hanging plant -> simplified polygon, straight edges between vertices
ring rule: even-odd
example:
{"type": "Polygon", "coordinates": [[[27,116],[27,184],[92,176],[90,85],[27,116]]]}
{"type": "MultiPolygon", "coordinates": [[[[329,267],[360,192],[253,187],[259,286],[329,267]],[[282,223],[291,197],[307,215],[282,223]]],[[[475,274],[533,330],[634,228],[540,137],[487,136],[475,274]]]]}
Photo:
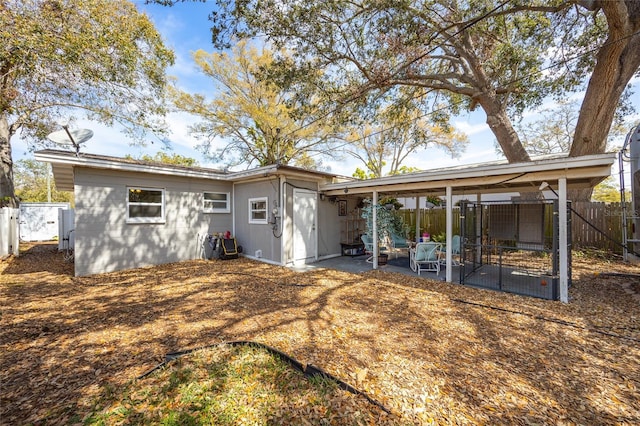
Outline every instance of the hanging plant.
{"type": "Polygon", "coordinates": [[[366,232],[369,236],[373,237],[373,215],[374,207],[376,210],[376,222],[379,242],[378,247],[379,249],[381,245],[386,245],[385,241],[390,239],[392,233],[399,235],[406,235],[406,228],[402,216],[398,215],[396,209],[389,209],[380,204],[374,206],[371,199],[363,199],[364,206],[361,211],[361,217],[365,219],[366,227],[366,232]]]}

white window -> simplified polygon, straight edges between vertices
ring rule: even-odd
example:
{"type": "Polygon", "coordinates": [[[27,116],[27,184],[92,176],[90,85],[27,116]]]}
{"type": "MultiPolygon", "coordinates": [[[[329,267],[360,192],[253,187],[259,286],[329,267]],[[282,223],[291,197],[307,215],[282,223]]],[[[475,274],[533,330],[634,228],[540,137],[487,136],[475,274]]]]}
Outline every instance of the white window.
{"type": "Polygon", "coordinates": [[[268,197],[261,197],[259,198],[253,198],[249,199],[249,223],[256,224],[267,224],[268,214],[267,210],[268,202],[268,197]]]}
{"type": "Polygon", "coordinates": [[[230,213],[230,193],[208,192],[203,192],[203,211],[206,213],[230,213]]]}
{"type": "Polygon", "coordinates": [[[133,187],[127,187],[127,223],[164,223],[164,189],[133,187]]]}

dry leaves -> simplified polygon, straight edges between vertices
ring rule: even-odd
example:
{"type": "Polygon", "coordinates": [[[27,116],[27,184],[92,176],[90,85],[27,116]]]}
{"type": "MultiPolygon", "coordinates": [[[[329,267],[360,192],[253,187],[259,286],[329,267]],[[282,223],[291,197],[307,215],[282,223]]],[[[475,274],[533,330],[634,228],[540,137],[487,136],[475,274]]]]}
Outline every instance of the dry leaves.
{"type": "Polygon", "coordinates": [[[20,257],[0,263],[0,382],[0,420],[6,424],[44,423],[57,424],[80,422],[98,395],[113,391],[159,362],[167,352],[231,340],[255,340],[276,348],[306,363],[311,363],[357,387],[399,414],[406,424],[640,424],[640,305],[636,289],[640,287],[640,268],[610,260],[573,257],[574,281],[570,291],[571,303],[564,304],[376,271],[359,275],[324,269],[300,274],[281,267],[241,259],[230,261],[193,261],[74,279],[71,268],[52,245],[34,245],[20,257]]]}

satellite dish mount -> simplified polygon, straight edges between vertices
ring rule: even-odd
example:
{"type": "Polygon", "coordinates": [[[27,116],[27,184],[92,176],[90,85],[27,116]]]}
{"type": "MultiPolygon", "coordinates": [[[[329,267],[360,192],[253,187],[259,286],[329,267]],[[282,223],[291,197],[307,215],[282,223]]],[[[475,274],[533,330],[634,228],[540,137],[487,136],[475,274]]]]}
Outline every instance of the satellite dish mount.
{"type": "Polygon", "coordinates": [[[93,135],[93,131],[87,129],[69,130],[68,125],[62,125],[63,130],[50,133],[46,138],[59,145],[71,145],[75,150],[76,156],[79,156],[81,144],[89,140],[93,135]]]}

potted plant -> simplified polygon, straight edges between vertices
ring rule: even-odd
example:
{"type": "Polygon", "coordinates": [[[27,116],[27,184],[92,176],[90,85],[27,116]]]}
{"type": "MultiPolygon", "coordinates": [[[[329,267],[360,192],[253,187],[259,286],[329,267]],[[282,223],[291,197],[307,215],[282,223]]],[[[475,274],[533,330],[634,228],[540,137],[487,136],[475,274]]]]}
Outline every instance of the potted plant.
{"type": "Polygon", "coordinates": [[[397,215],[395,205],[387,200],[383,200],[385,204],[372,205],[371,199],[364,199],[364,206],[361,211],[361,215],[366,224],[366,233],[373,238],[373,215],[374,207],[376,210],[376,221],[378,236],[378,248],[377,253],[373,253],[378,257],[378,264],[383,265],[387,263],[388,257],[388,253],[380,253],[381,247],[388,245],[392,233],[400,233],[404,235],[405,231],[403,222],[401,217],[397,215]],[[391,204],[391,208],[387,207],[391,204]]]}

